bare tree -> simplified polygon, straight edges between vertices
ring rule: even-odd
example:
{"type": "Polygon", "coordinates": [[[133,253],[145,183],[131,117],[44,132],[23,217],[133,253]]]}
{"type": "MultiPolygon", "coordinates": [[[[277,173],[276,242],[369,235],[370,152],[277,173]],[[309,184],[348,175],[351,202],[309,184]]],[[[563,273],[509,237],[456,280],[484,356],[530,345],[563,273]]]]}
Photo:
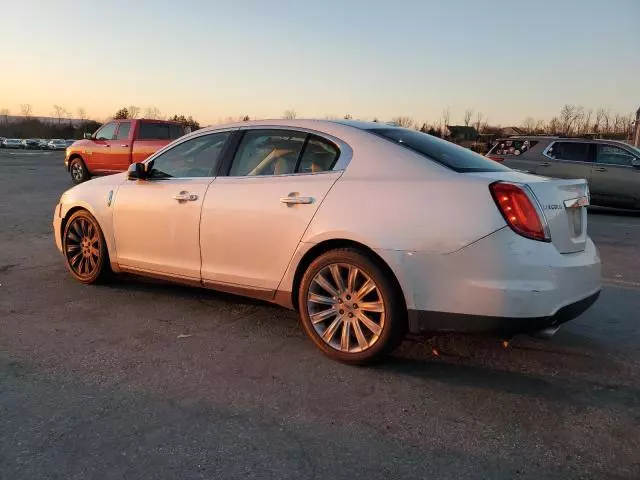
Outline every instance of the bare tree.
{"type": "Polygon", "coordinates": [[[535,132],[536,122],[534,118],[529,116],[522,122],[521,127],[523,129],[526,134],[532,134],[535,132]]]}
{"type": "Polygon", "coordinates": [[[447,131],[450,120],[450,110],[448,106],[447,108],[443,110],[442,115],[442,124],[441,129],[442,135],[443,137],[448,136],[448,135],[447,131]]]}
{"type": "MultiPolygon", "coordinates": [[[[155,106],[153,107],[149,107],[145,109],[144,117],[148,119],[159,119],[161,118],[161,114],[160,110],[156,107],[155,106]]],[[[130,109],[129,112],[130,118],[134,118],[132,115],[130,109]]]]}
{"type": "Polygon", "coordinates": [[[404,128],[413,128],[414,124],[415,124],[414,120],[410,117],[406,116],[399,116],[398,117],[394,117],[391,121],[397,125],[404,128]]]}
{"type": "Polygon", "coordinates": [[[584,111],[583,107],[566,104],[561,108],[560,118],[560,122],[563,135],[570,135],[576,125],[580,122],[584,115],[584,111]]]}
{"type": "Polygon", "coordinates": [[[464,124],[465,126],[469,126],[472,118],[473,116],[474,110],[472,109],[467,109],[464,114],[464,124]]]}
{"type": "Polygon", "coordinates": [[[352,115],[347,113],[343,118],[346,120],[350,120],[354,117],[350,116],[352,115]]]}
{"type": "Polygon", "coordinates": [[[62,119],[64,115],[65,109],[63,106],[59,105],[53,105],[53,116],[57,119],[57,123],[60,124],[62,119]]]}
{"type": "Polygon", "coordinates": [[[537,120],[536,123],[534,131],[535,134],[545,133],[546,129],[546,122],[543,120],[537,120]]]}
{"type": "Polygon", "coordinates": [[[131,105],[127,107],[127,109],[129,113],[129,118],[131,118],[133,119],[138,117],[140,113],[140,107],[133,105],[131,105]]]}
{"type": "Polygon", "coordinates": [[[591,118],[593,113],[593,109],[590,109],[585,112],[579,127],[579,132],[578,133],[582,134],[589,133],[591,129],[591,118]]]}
{"type": "Polygon", "coordinates": [[[553,117],[549,122],[547,128],[549,133],[554,135],[560,133],[562,126],[561,120],[557,117],[553,117]]]}
{"type": "Polygon", "coordinates": [[[10,113],[10,110],[7,108],[4,108],[0,109],[0,118],[2,118],[3,122],[5,125],[5,127],[8,123],[8,117],[10,113]]]}
{"type": "Polygon", "coordinates": [[[481,112],[477,112],[476,115],[475,127],[477,132],[480,133],[481,133],[481,131],[483,116],[481,112]]]}
{"type": "Polygon", "coordinates": [[[77,112],[78,118],[82,121],[80,122],[85,123],[87,119],[87,117],[86,110],[82,107],[78,107],[77,112]]]}
{"type": "Polygon", "coordinates": [[[30,118],[31,117],[32,109],[32,105],[30,104],[22,104],[21,103],[20,108],[22,115],[23,116],[26,118],[30,118]]]}
{"type": "Polygon", "coordinates": [[[286,119],[290,119],[288,120],[295,119],[297,116],[297,114],[295,110],[291,109],[284,111],[283,118],[286,119]]]}

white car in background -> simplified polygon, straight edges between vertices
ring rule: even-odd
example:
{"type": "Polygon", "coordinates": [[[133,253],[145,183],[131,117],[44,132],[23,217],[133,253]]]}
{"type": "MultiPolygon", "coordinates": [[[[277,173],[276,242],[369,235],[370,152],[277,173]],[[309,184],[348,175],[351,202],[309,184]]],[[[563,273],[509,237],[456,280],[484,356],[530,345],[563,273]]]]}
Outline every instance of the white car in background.
{"type": "Polygon", "coordinates": [[[95,283],[110,271],[136,273],[251,296],[299,310],[305,332],[321,350],[336,360],[363,364],[386,354],[400,343],[407,332],[491,332],[504,335],[550,331],[586,310],[599,296],[601,265],[596,248],[587,235],[588,188],[585,180],[556,180],[519,173],[461,147],[422,133],[384,124],[349,121],[279,120],[246,122],[198,130],[171,143],[125,173],[94,179],[65,191],[56,207],[53,222],[56,242],[72,275],[81,282],[95,283]]]}

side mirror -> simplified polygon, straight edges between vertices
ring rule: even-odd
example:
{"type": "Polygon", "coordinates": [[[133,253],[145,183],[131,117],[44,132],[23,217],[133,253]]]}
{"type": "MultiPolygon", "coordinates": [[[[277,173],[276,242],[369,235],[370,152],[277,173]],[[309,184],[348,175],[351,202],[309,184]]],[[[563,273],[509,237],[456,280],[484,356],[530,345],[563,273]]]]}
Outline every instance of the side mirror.
{"type": "Polygon", "coordinates": [[[89,140],[93,138],[93,134],[91,133],[84,133],[83,136],[84,139],[89,139],[89,140]]]}
{"type": "Polygon", "coordinates": [[[145,164],[141,163],[134,163],[129,166],[127,173],[127,180],[144,180],[148,178],[148,175],[145,164]]]}
{"type": "Polygon", "coordinates": [[[633,158],[631,162],[631,165],[632,167],[640,169],[640,159],[636,158],[633,158]]]}

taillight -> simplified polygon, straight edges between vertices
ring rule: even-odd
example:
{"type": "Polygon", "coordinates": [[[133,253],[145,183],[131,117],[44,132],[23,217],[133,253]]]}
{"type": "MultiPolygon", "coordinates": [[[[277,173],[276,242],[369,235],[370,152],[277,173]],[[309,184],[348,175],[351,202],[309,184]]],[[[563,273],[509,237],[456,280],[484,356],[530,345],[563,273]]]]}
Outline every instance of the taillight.
{"type": "Polygon", "coordinates": [[[505,159],[502,157],[497,156],[493,155],[487,155],[487,159],[488,158],[497,162],[500,163],[504,162],[505,159]]]}
{"type": "Polygon", "coordinates": [[[541,210],[537,207],[532,193],[527,186],[503,182],[496,182],[490,185],[490,190],[495,202],[508,225],[517,233],[525,237],[536,240],[550,242],[550,236],[546,220],[541,210]]]}

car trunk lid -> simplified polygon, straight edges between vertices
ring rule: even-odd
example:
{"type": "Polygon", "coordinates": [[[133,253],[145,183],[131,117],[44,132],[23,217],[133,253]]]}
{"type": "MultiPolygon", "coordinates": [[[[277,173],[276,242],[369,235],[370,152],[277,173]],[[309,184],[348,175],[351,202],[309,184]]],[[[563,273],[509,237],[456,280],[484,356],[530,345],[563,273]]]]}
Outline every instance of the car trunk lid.
{"type": "Polygon", "coordinates": [[[583,251],[586,245],[587,237],[587,214],[586,207],[589,203],[589,195],[588,186],[585,179],[553,179],[512,171],[507,172],[477,172],[465,174],[488,179],[486,180],[508,182],[527,186],[534,196],[539,208],[544,216],[548,227],[552,243],[560,253],[573,253],[583,251]]]}

